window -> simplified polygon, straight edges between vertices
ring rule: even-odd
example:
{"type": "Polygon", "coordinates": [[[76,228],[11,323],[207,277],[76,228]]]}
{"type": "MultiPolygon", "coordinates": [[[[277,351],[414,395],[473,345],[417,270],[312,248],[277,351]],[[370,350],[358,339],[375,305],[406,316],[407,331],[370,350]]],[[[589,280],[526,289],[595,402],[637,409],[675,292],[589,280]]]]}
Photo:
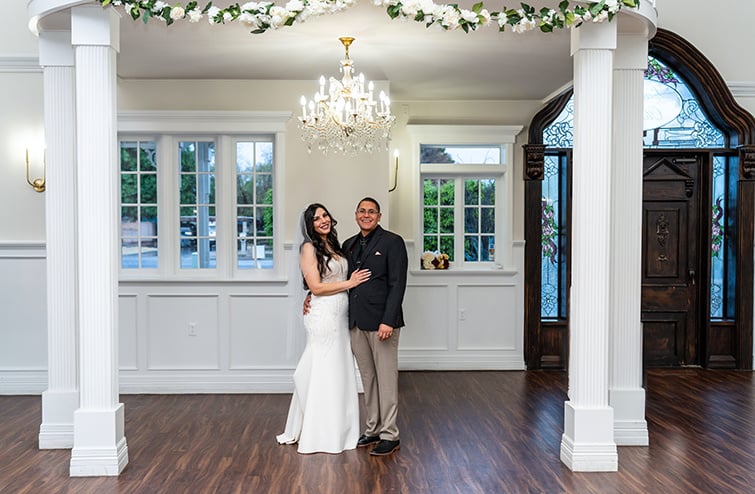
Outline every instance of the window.
{"type": "Polygon", "coordinates": [[[180,268],[185,269],[203,269],[216,267],[215,226],[216,222],[215,193],[215,143],[211,141],[178,141],[179,170],[180,252],[180,268]]]}
{"type": "Polygon", "coordinates": [[[168,112],[127,112],[119,116],[120,146],[121,240],[121,277],[125,279],[212,279],[277,280],[285,271],[282,265],[283,248],[275,227],[279,214],[273,205],[280,203],[282,192],[274,188],[278,158],[276,151],[284,146],[283,134],[289,113],[257,112],[168,112]],[[143,128],[155,133],[143,138],[143,128]]]}
{"type": "Polygon", "coordinates": [[[448,254],[452,269],[472,269],[504,264],[509,246],[496,253],[496,246],[511,245],[511,184],[506,175],[512,142],[521,127],[485,126],[409,126],[417,144],[421,190],[419,202],[421,217],[415,238],[421,239],[418,251],[448,254]]]}
{"type": "Polygon", "coordinates": [[[121,226],[120,231],[121,265],[123,269],[156,269],[158,265],[157,248],[158,244],[157,223],[157,165],[155,141],[128,140],[120,142],[121,226]]]}
{"type": "Polygon", "coordinates": [[[237,225],[236,232],[237,254],[237,269],[260,269],[271,268],[273,264],[272,254],[273,250],[273,143],[269,141],[238,141],[235,146],[236,166],[236,213],[237,225]]]}

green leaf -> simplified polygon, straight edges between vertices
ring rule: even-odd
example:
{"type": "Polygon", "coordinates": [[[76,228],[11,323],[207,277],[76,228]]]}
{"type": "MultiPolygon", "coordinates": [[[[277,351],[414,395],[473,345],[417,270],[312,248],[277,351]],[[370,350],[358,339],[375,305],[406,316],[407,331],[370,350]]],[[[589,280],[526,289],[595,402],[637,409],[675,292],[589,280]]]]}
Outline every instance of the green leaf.
{"type": "Polygon", "coordinates": [[[476,13],[479,14],[481,11],[483,7],[483,2],[479,2],[475,4],[474,4],[471,10],[476,13]]]}

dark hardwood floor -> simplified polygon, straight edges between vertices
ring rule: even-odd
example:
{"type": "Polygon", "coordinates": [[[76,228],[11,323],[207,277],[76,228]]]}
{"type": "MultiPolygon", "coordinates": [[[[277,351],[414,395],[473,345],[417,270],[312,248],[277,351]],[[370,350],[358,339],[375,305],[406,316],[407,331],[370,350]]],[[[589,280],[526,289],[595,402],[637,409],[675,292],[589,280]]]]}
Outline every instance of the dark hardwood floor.
{"type": "Polygon", "coordinates": [[[119,477],[68,478],[69,450],[41,451],[36,447],[41,411],[39,396],[0,396],[0,492],[4,493],[355,493],[602,493],[755,493],[755,378],[752,372],[688,370],[648,370],[646,377],[649,447],[619,447],[619,471],[610,473],[572,473],[559,459],[567,376],[559,372],[402,372],[400,376],[400,407],[401,449],[390,457],[370,457],[366,449],[330,454],[298,455],[295,446],[277,444],[274,436],[282,431],[290,397],[282,394],[232,395],[123,395],[130,463],[119,477]]]}

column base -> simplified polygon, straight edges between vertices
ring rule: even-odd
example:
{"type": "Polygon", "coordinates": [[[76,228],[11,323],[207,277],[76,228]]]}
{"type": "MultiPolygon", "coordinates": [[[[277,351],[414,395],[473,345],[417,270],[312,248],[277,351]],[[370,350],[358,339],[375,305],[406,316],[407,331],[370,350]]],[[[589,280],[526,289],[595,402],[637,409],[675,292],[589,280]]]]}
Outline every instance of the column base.
{"type": "Polygon", "coordinates": [[[614,440],[618,446],[649,446],[647,423],[645,419],[645,390],[641,388],[626,388],[624,389],[609,389],[609,405],[614,409],[614,440]]]}
{"type": "Polygon", "coordinates": [[[55,391],[47,390],[42,393],[42,421],[38,440],[40,449],[72,449],[74,441],[74,432],[73,419],[75,410],[79,408],[79,391],[55,391]]]}
{"type": "Polygon", "coordinates": [[[79,409],[74,414],[74,444],[71,455],[70,472],[70,477],[107,476],[116,476],[120,474],[128,463],[128,452],[126,440],[124,433],[124,409],[123,404],[118,404],[116,408],[108,410],[99,410],[79,409]]]}
{"type": "Polygon", "coordinates": [[[580,408],[575,406],[570,402],[566,402],[564,407],[565,423],[565,430],[562,438],[560,456],[561,461],[573,471],[590,472],[605,472],[618,470],[618,457],[616,445],[613,438],[613,411],[610,407],[602,408],[580,408]]]}

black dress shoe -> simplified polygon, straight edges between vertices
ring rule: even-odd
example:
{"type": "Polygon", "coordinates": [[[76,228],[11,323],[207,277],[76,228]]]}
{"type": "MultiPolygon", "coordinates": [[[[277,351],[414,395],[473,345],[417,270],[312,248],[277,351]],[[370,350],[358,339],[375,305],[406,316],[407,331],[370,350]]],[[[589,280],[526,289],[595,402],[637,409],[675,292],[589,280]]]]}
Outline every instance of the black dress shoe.
{"type": "Polygon", "coordinates": [[[387,440],[380,440],[377,446],[370,451],[370,455],[379,456],[388,455],[392,453],[400,448],[400,441],[398,440],[393,441],[387,440]]]}
{"type": "Polygon", "coordinates": [[[358,439],[357,443],[357,447],[364,447],[374,443],[376,443],[380,441],[380,437],[378,436],[371,436],[363,435],[358,439]]]}

